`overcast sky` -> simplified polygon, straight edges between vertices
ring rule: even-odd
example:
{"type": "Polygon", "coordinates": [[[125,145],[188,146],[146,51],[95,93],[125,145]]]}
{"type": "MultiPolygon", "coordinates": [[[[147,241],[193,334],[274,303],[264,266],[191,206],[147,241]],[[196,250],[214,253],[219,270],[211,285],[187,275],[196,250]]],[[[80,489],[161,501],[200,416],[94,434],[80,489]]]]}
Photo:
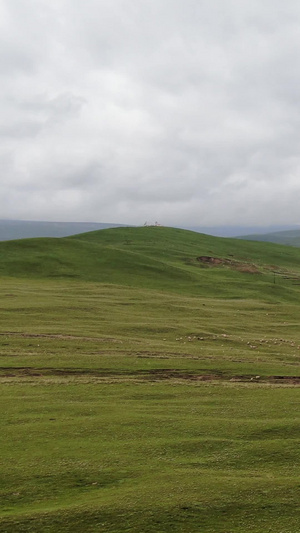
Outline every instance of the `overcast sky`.
{"type": "Polygon", "coordinates": [[[109,222],[139,224],[156,221],[166,225],[246,225],[299,224],[300,169],[300,2],[296,0],[145,0],[0,0],[0,165],[0,218],[36,220],[109,222]]]}

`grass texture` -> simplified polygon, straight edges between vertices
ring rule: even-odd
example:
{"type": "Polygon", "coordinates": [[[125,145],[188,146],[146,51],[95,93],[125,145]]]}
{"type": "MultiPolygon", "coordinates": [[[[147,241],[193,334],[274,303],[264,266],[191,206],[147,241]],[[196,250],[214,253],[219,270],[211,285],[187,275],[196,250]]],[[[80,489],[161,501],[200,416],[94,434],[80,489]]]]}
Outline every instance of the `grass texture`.
{"type": "Polygon", "coordinates": [[[169,228],[119,228],[62,239],[38,239],[0,243],[0,318],[0,376],[2,396],[1,431],[0,531],[4,533],[42,532],[65,532],[214,533],[257,532],[294,533],[299,530],[300,448],[299,382],[300,335],[299,328],[299,284],[300,250],[269,244],[220,239],[169,228]],[[208,263],[196,259],[203,256],[221,260],[208,263]]]}

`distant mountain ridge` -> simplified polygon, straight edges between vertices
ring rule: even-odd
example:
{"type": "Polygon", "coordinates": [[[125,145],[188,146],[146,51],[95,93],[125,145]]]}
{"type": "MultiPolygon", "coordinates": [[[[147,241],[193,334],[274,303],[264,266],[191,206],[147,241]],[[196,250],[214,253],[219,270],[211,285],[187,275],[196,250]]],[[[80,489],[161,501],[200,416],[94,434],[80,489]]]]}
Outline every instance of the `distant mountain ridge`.
{"type": "MultiPolygon", "coordinates": [[[[18,220],[6,220],[0,220],[0,241],[14,240],[19,239],[41,237],[66,237],[86,232],[117,227],[134,227],[134,225],[128,224],[106,223],[82,222],[58,222],[18,220]]],[[[276,235],[282,232],[300,230],[300,226],[291,225],[289,226],[257,226],[253,227],[249,226],[182,226],[180,224],[179,228],[214,236],[221,237],[230,237],[245,238],[251,240],[265,240],[271,242],[277,242],[285,244],[300,245],[280,240],[273,240],[268,238],[269,234],[276,235]]]]}
{"type": "Polygon", "coordinates": [[[279,244],[283,244],[289,246],[293,246],[300,247],[300,229],[295,229],[291,230],[285,231],[280,231],[262,234],[254,234],[239,236],[236,238],[241,239],[255,241],[261,241],[279,244]]]}
{"type": "MultiPolygon", "coordinates": [[[[251,237],[258,236],[267,235],[275,233],[296,230],[300,230],[300,225],[282,225],[260,226],[242,226],[224,225],[222,226],[182,226],[183,229],[187,229],[193,231],[219,237],[229,237],[246,238],[251,237]]],[[[264,239],[255,239],[258,240],[266,240],[264,239]]]]}
{"type": "Polygon", "coordinates": [[[104,223],[74,222],[58,222],[36,221],[8,220],[0,220],[0,241],[14,240],[19,239],[41,237],[65,237],[81,233],[114,227],[120,227],[124,224],[104,223]]]}

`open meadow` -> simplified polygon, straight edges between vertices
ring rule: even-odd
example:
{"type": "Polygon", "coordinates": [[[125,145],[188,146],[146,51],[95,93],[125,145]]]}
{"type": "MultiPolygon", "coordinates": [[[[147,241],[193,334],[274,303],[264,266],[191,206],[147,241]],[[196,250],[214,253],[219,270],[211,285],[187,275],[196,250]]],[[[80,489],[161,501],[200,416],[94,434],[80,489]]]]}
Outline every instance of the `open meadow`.
{"type": "Polygon", "coordinates": [[[300,249],[271,244],[216,238],[176,229],[155,227],[151,228],[121,228],[99,231],[63,239],[32,239],[0,243],[0,374],[2,403],[1,428],[0,531],[4,533],[46,532],[221,533],[297,533],[300,529],[300,371],[300,249]]]}

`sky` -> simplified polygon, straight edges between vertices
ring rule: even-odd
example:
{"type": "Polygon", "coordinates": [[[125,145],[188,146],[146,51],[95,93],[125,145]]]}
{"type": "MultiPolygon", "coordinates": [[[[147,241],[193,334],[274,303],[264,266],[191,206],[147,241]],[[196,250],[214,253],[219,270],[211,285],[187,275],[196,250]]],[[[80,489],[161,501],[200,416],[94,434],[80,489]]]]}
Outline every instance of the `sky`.
{"type": "Polygon", "coordinates": [[[0,0],[0,219],[104,222],[134,224],[157,221],[164,225],[185,226],[298,224],[300,189],[300,3],[296,0],[131,0],[0,0]]]}

